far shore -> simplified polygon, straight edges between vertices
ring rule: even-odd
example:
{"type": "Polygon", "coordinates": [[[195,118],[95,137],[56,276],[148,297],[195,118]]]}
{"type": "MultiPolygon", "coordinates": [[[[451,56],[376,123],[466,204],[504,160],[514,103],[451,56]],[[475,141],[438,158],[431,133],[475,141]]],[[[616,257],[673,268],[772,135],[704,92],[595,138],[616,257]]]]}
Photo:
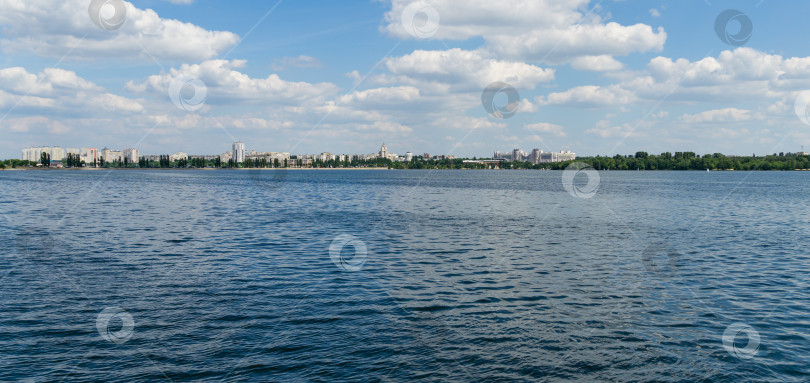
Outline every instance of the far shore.
{"type": "MultiPolygon", "coordinates": [[[[5,171],[102,171],[106,170],[123,171],[140,171],[147,170],[170,171],[195,171],[199,170],[212,171],[232,170],[243,171],[279,171],[284,170],[295,171],[299,170],[306,171],[336,171],[359,170],[400,170],[404,171],[411,170],[456,170],[489,171],[545,171],[551,169],[474,169],[470,168],[454,169],[440,169],[436,168],[412,169],[396,169],[384,167],[333,168],[95,168],[91,167],[81,168],[49,168],[23,167],[21,168],[10,168],[0,169],[0,172],[5,171]]],[[[635,172],[639,171],[652,172],[705,172],[705,170],[616,170],[604,169],[600,172],[635,172]]],[[[760,171],[793,172],[810,171],[810,169],[804,169],[782,170],[775,169],[769,170],[747,170],[725,169],[715,169],[710,172],[760,171]]]]}
{"type": "Polygon", "coordinates": [[[395,170],[384,167],[374,167],[352,168],[96,168],[92,167],[76,168],[52,168],[30,167],[24,167],[20,168],[10,168],[0,169],[0,171],[94,171],[113,170],[128,171],[151,170],[178,171],[206,170],[211,171],[229,170],[250,171],[264,171],[287,170],[395,170]]]}

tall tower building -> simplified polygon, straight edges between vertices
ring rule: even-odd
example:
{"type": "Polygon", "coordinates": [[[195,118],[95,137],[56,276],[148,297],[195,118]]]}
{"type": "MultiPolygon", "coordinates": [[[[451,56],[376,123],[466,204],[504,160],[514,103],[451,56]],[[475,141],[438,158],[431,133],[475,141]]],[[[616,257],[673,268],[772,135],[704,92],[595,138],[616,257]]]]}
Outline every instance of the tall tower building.
{"type": "Polygon", "coordinates": [[[388,150],[385,144],[383,143],[379,152],[379,157],[382,158],[388,158],[388,150]]]}
{"type": "Polygon", "coordinates": [[[233,160],[237,163],[243,163],[245,160],[245,147],[244,143],[240,142],[235,142],[232,147],[233,151],[233,160]]]}

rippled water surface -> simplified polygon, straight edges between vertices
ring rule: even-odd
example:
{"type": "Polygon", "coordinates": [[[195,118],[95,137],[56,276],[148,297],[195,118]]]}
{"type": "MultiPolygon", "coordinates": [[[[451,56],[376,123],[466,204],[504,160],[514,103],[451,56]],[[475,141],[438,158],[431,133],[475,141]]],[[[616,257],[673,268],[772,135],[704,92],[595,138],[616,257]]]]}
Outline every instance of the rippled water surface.
{"type": "Polygon", "coordinates": [[[598,193],[591,199],[576,198],[564,190],[559,171],[9,171],[0,173],[0,262],[0,380],[55,381],[438,381],[810,381],[810,299],[807,244],[810,231],[810,172],[602,172],[598,193]]]}

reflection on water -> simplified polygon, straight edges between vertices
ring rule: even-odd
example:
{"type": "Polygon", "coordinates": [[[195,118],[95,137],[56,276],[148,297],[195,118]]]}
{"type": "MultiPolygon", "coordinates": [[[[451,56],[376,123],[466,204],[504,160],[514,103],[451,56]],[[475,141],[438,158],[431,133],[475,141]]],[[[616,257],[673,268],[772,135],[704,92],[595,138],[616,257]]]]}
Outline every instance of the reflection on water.
{"type": "Polygon", "coordinates": [[[562,186],[562,171],[298,171],[272,172],[216,171],[0,172],[2,261],[0,311],[0,380],[186,381],[388,380],[474,381],[483,380],[720,381],[759,380],[805,381],[810,373],[806,238],[809,232],[806,173],[602,172],[594,198],[576,198],[562,186]]]}

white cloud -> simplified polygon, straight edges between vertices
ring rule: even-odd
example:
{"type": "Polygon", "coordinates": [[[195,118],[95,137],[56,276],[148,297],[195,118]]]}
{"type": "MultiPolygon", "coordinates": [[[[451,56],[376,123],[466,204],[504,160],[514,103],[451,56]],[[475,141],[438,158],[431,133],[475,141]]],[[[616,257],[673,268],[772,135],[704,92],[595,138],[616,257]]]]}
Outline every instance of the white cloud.
{"type": "Polygon", "coordinates": [[[654,17],[660,17],[661,15],[660,11],[658,9],[652,8],[649,11],[650,15],[654,17]]]}
{"type": "Polygon", "coordinates": [[[554,79],[554,70],[520,62],[498,60],[490,57],[482,50],[470,51],[455,48],[450,50],[440,51],[431,51],[417,50],[404,56],[386,59],[385,64],[391,75],[383,75],[371,77],[371,82],[384,83],[403,83],[417,86],[421,89],[433,88],[457,91],[482,91],[489,84],[495,82],[505,82],[516,88],[533,89],[537,83],[546,82],[554,79]]]}
{"type": "Polygon", "coordinates": [[[695,61],[657,57],[651,59],[645,70],[618,72],[613,76],[621,79],[618,83],[604,86],[594,85],[580,86],[561,92],[553,93],[544,98],[537,99],[541,105],[564,105],[584,107],[628,105],[640,101],[658,102],[662,100],[688,103],[711,102],[717,103],[740,102],[755,100],[792,100],[798,91],[810,88],[810,57],[800,57],[784,58],[778,55],[771,55],[744,46],[731,51],[723,51],[716,57],[708,57],[695,61]]]}
{"type": "Polygon", "coordinates": [[[160,18],[152,9],[142,10],[127,2],[126,20],[121,28],[115,31],[102,30],[95,25],[88,14],[88,0],[0,0],[0,25],[4,28],[0,46],[6,53],[26,51],[47,57],[61,57],[69,53],[69,58],[94,59],[113,58],[150,60],[154,57],[161,60],[204,60],[220,55],[240,41],[238,36],[230,32],[209,31],[198,26],[176,20],[160,18]]]}
{"type": "Polygon", "coordinates": [[[626,55],[635,52],[658,51],[662,50],[666,39],[666,34],[660,26],[655,32],[649,25],[637,24],[630,26],[623,26],[614,22],[604,24],[579,24],[560,29],[549,30],[535,29],[520,36],[497,36],[487,39],[489,43],[488,47],[500,55],[517,58],[529,61],[543,61],[557,64],[571,61],[582,56],[598,56],[607,55],[611,56],[626,55]]]}
{"type": "Polygon", "coordinates": [[[377,88],[360,91],[356,91],[338,98],[339,104],[362,104],[366,106],[378,105],[376,106],[407,103],[414,102],[420,98],[420,93],[417,88],[409,86],[401,86],[403,87],[381,88],[377,88]]]}
{"type": "Polygon", "coordinates": [[[29,108],[50,115],[84,113],[91,115],[104,112],[119,112],[136,113],[143,112],[144,108],[140,102],[106,92],[102,87],[80,77],[74,72],[56,68],[47,68],[38,74],[29,73],[24,67],[0,69],[0,106],[10,109],[15,108],[29,108]]]}
{"type": "Polygon", "coordinates": [[[613,71],[621,69],[623,67],[622,63],[610,56],[606,55],[602,55],[600,56],[584,56],[578,57],[572,61],[571,65],[575,70],[592,71],[613,71]]]}
{"type": "Polygon", "coordinates": [[[56,121],[42,116],[33,116],[29,117],[24,117],[5,120],[3,125],[6,125],[11,132],[26,132],[52,134],[64,134],[70,132],[71,128],[60,121],[56,121]]]}
{"type": "Polygon", "coordinates": [[[304,82],[289,82],[282,79],[277,74],[272,74],[265,78],[253,78],[236,70],[245,66],[246,62],[242,60],[211,60],[198,64],[184,64],[179,69],[172,68],[169,73],[149,76],[144,82],[129,81],[125,87],[132,92],[153,92],[165,98],[168,103],[168,87],[174,79],[183,76],[188,76],[199,79],[206,85],[208,96],[206,101],[215,104],[262,103],[272,102],[284,105],[299,105],[315,102],[322,102],[326,97],[337,93],[337,88],[334,84],[328,83],[311,84],[304,82]]]}
{"type": "MultiPolygon", "coordinates": [[[[662,28],[655,29],[643,24],[624,26],[614,22],[605,23],[600,17],[583,11],[588,7],[590,0],[506,0],[494,2],[485,0],[433,0],[429,2],[440,14],[440,25],[433,38],[441,39],[466,40],[475,37],[482,37],[486,43],[484,48],[504,57],[535,62],[561,63],[570,61],[580,56],[618,55],[662,49],[667,36],[662,28]]],[[[386,14],[387,25],[383,28],[389,33],[400,38],[411,38],[401,21],[402,12],[413,0],[391,0],[391,11],[386,14]]]]}
{"type": "Polygon", "coordinates": [[[753,119],[760,119],[765,118],[760,114],[755,114],[748,110],[733,108],[726,108],[720,109],[706,111],[696,114],[685,114],[680,117],[680,121],[687,123],[705,123],[709,122],[722,123],[746,121],[749,121],[753,119]]]}
{"type": "Polygon", "coordinates": [[[637,133],[633,126],[629,124],[621,124],[623,125],[602,127],[598,126],[585,131],[586,134],[591,134],[596,135],[602,138],[622,138],[629,137],[637,133]]]}
{"type": "Polygon", "coordinates": [[[463,130],[467,131],[474,130],[497,130],[506,128],[507,124],[486,118],[478,118],[466,116],[462,116],[460,117],[444,117],[440,118],[436,121],[435,126],[438,127],[463,130]]]}
{"type": "Polygon", "coordinates": [[[525,129],[529,130],[533,132],[546,133],[559,137],[567,137],[563,127],[559,125],[548,123],[533,123],[525,126],[525,129]]]}
{"type": "Polygon", "coordinates": [[[618,86],[601,87],[599,86],[579,86],[563,92],[552,93],[545,97],[538,97],[537,102],[542,105],[559,105],[583,107],[589,108],[594,107],[625,105],[635,101],[636,97],[630,92],[625,90],[618,86]]]}

